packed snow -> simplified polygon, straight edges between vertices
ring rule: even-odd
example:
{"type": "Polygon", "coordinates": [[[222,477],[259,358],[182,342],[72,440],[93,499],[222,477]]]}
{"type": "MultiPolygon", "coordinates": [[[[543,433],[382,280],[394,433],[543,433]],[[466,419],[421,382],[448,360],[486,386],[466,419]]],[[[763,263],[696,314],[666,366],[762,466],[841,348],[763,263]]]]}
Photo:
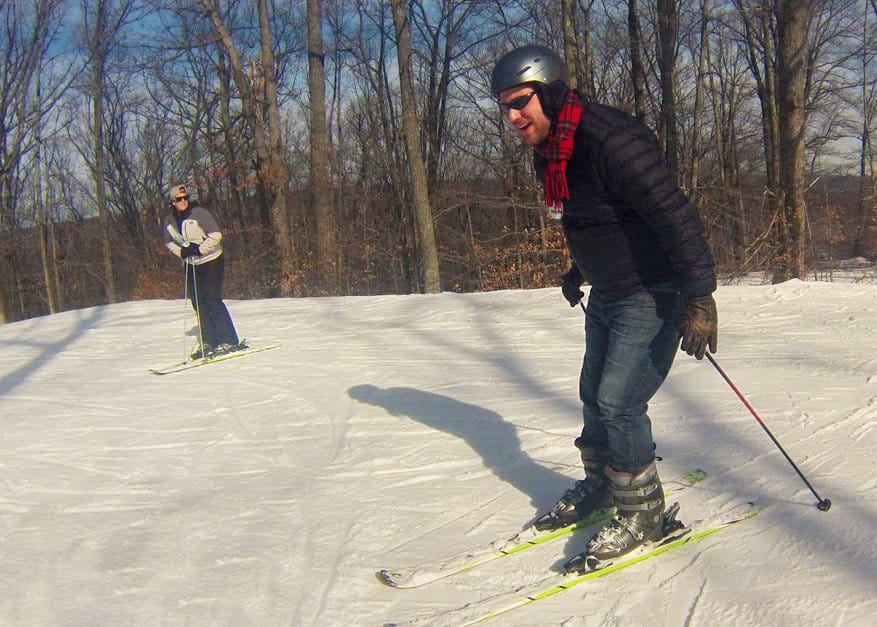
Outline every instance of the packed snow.
{"type": "MultiPolygon", "coordinates": [[[[177,362],[193,345],[193,315],[184,300],[131,302],[47,316],[0,326],[0,478],[0,623],[7,625],[315,625],[452,624],[563,579],[558,566],[583,548],[588,536],[574,534],[419,588],[394,590],[376,580],[377,569],[434,564],[468,549],[476,550],[521,531],[582,474],[573,440],[581,426],[576,383],[582,354],[583,311],[569,307],[556,289],[491,293],[226,301],[241,335],[254,346],[280,344],[279,348],[166,376],[151,375],[148,368],[177,362]]],[[[662,479],[702,468],[708,477],[680,497],[682,520],[715,515],[731,504],[752,501],[762,508],[758,516],[705,539],[491,619],[485,625],[650,625],[873,625],[877,614],[877,388],[877,285],[793,281],[779,285],[724,285],[716,293],[720,319],[718,362],[831,509],[818,511],[815,497],[711,363],[679,354],[670,376],[650,406],[662,479]]]]}

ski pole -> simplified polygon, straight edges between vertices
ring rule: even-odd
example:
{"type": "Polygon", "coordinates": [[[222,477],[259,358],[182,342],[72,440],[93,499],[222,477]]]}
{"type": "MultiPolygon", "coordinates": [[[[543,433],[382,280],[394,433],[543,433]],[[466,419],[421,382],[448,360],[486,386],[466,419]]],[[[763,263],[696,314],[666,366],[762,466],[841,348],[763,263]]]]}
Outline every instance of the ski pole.
{"type": "MultiPolygon", "coordinates": [[[[185,272],[184,279],[184,307],[188,309],[189,296],[188,291],[189,282],[188,278],[189,274],[189,264],[184,261],[185,272]]],[[[182,343],[183,361],[187,361],[189,352],[186,343],[187,321],[187,317],[184,313],[183,320],[183,324],[184,330],[182,338],[182,343]]]]}
{"type": "Polygon", "coordinates": [[[818,501],[816,506],[819,510],[824,512],[829,510],[832,504],[829,498],[822,499],[804,475],[786,452],[755,410],[718,364],[708,351],[704,354],[710,362],[735,393],[749,411],[761,426],[773,442],[782,453],[801,479],[802,479],[818,501]]]}
{"type": "MultiPolygon", "coordinates": [[[[704,354],[710,362],[743,403],[787,460],[798,475],[817,499],[817,508],[824,512],[829,510],[832,504],[829,498],[822,499],[778,441],[752,406],[718,364],[708,351],[704,354]]],[[[587,309],[583,302],[579,301],[582,310],[587,317],[588,314],[587,309]]]]}
{"type": "Polygon", "coordinates": [[[186,261],[187,265],[191,265],[194,301],[195,315],[198,328],[198,337],[202,359],[206,360],[206,355],[202,332],[200,304],[198,295],[197,278],[197,272],[194,264],[189,264],[186,261]]]}

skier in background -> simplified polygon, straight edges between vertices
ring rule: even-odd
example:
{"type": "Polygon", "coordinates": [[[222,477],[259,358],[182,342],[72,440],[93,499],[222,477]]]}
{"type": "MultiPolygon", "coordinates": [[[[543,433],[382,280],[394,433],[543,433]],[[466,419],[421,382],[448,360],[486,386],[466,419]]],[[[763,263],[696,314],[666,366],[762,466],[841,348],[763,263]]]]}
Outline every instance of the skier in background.
{"type": "Polygon", "coordinates": [[[176,184],[169,187],[169,195],[174,211],[165,218],[162,239],[168,250],[190,266],[187,276],[187,291],[197,316],[200,329],[200,344],[192,354],[191,359],[209,358],[247,348],[239,339],[234,325],[222,297],[224,274],[224,263],[220,229],[211,213],[192,199],[185,185],[176,184]]]}
{"type": "Polygon", "coordinates": [[[505,54],[494,64],[490,87],[508,124],[533,149],[536,174],[542,180],[550,213],[561,220],[573,264],[561,278],[562,294],[574,308],[584,296],[580,286],[587,280],[591,285],[585,321],[585,351],[579,384],[584,426],[575,444],[581,454],[586,476],[563,494],[552,510],[539,518],[535,525],[542,529],[561,527],[614,505],[616,515],[590,539],[586,553],[600,559],[614,558],[661,536],[665,501],[655,462],[655,448],[647,404],[667,376],[682,337],[681,349],[699,359],[717,346],[717,314],[712,292],[717,289],[714,262],[703,233],[703,224],[694,206],[678,187],[652,133],[640,121],[619,110],[587,100],[569,86],[567,66],[557,53],[543,46],[527,45],[505,54]]]}

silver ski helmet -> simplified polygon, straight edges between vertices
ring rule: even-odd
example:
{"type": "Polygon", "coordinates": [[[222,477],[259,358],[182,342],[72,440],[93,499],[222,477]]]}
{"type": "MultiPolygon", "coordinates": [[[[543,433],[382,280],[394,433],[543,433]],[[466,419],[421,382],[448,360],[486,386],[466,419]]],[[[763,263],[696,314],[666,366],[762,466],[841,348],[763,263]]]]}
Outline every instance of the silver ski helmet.
{"type": "Polygon", "coordinates": [[[515,49],[505,54],[497,61],[491,75],[491,90],[495,98],[504,90],[523,84],[530,83],[547,87],[558,81],[562,82],[565,88],[569,86],[569,72],[566,64],[560,56],[550,48],[540,45],[530,44],[515,49]]]}

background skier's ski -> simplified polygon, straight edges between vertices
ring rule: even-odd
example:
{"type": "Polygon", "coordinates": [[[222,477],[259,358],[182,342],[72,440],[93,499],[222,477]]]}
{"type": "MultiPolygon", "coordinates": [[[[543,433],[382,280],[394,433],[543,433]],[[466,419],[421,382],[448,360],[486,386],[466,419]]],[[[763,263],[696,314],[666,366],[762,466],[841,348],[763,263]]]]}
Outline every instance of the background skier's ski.
{"type": "Polygon", "coordinates": [[[253,347],[221,355],[211,358],[181,362],[163,367],[150,368],[149,372],[158,375],[165,375],[197,367],[216,363],[276,348],[281,345],[278,344],[261,347],[253,347]]]}

